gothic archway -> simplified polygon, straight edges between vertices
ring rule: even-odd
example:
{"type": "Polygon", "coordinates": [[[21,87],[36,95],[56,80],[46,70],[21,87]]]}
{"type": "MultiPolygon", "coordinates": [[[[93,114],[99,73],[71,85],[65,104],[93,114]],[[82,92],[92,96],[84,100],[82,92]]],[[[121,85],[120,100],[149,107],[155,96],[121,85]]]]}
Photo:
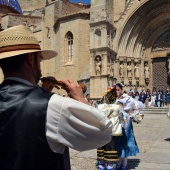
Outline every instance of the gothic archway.
{"type": "MultiPolygon", "coordinates": [[[[163,35],[167,34],[167,33],[170,29],[170,0],[166,0],[162,1],[158,0],[150,0],[152,1],[148,1],[138,8],[129,19],[126,23],[120,35],[119,41],[117,45],[118,53],[118,57],[120,57],[124,56],[128,58],[129,57],[140,60],[140,67],[141,77],[143,80],[142,84],[146,86],[144,71],[144,64],[146,61],[149,63],[149,67],[151,75],[150,79],[149,86],[153,85],[152,77],[154,76],[153,73],[153,67],[151,58],[166,57],[168,51],[170,51],[169,44],[167,45],[164,44],[160,46],[166,46],[166,49],[163,48],[163,49],[156,52],[155,47],[154,47],[159,38],[163,35]]],[[[164,43],[163,40],[162,43],[164,43]]]]}

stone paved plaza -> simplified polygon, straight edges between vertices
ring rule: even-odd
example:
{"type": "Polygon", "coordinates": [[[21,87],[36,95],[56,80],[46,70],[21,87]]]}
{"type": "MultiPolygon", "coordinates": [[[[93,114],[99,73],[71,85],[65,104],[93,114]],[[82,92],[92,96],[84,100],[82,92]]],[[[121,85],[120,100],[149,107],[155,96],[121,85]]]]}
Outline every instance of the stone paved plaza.
{"type": "MultiPolygon", "coordinates": [[[[140,152],[136,157],[132,157],[128,159],[128,169],[131,170],[164,170],[170,170],[170,121],[165,114],[146,114],[144,119],[141,124],[133,124],[136,138],[140,151],[140,152]]],[[[70,149],[70,153],[71,159],[72,170],[96,170],[95,166],[96,156],[96,150],[94,150],[83,152],[73,151],[75,150],[70,149]]]]}

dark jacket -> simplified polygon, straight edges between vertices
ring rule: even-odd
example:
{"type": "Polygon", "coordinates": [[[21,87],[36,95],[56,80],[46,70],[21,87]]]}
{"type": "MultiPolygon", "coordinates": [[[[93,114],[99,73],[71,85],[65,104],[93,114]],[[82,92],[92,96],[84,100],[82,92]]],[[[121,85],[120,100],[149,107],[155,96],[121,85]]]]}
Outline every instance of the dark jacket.
{"type": "Polygon", "coordinates": [[[162,101],[163,101],[163,96],[164,95],[160,94],[156,94],[156,101],[162,101]],[[159,99],[159,95],[160,95],[160,100],[159,99]]]}
{"type": "Polygon", "coordinates": [[[170,94],[168,93],[165,94],[166,102],[169,103],[170,103],[170,94]]]}
{"type": "Polygon", "coordinates": [[[0,170],[64,170],[64,165],[63,158],[61,154],[57,154],[52,151],[47,143],[45,131],[46,114],[48,102],[52,94],[46,91],[39,87],[31,86],[20,83],[13,81],[7,80],[1,84],[0,89],[0,170]]]}
{"type": "Polygon", "coordinates": [[[146,95],[144,94],[142,95],[141,93],[139,96],[139,101],[142,101],[140,102],[145,103],[146,97],[146,95]]]}

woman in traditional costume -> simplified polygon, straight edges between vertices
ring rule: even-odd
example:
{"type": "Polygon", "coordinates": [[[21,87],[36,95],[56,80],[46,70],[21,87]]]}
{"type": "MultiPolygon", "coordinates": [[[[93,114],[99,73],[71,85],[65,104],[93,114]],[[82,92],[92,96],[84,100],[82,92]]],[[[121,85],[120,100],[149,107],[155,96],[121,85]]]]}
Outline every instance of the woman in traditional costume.
{"type": "Polygon", "coordinates": [[[116,97],[116,86],[114,86],[110,88],[105,92],[104,99],[104,100],[103,104],[99,104],[98,107],[98,109],[102,110],[106,115],[112,121],[113,125],[112,133],[112,137],[111,141],[107,144],[97,149],[97,163],[96,165],[99,170],[113,170],[116,168],[118,160],[119,160],[117,151],[115,146],[116,142],[116,136],[121,135],[122,135],[122,131],[121,126],[119,123],[120,106],[112,103],[115,103],[116,97]]]}
{"type": "Polygon", "coordinates": [[[120,104],[121,103],[123,107],[123,110],[127,113],[126,117],[127,121],[123,121],[127,123],[122,123],[122,136],[117,136],[116,139],[116,148],[118,152],[119,160],[117,170],[127,170],[127,157],[132,156],[136,156],[137,153],[139,153],[139,151],[135,138],[133,130],[131,115],[132,114],[134,110],[138,109],[135,104],[135,99],[134,99],[126,94],[123,94],[123,85],[121,84],[116,84],[116,90],[118,98],[116,102],[116,104],[120,104]]]}

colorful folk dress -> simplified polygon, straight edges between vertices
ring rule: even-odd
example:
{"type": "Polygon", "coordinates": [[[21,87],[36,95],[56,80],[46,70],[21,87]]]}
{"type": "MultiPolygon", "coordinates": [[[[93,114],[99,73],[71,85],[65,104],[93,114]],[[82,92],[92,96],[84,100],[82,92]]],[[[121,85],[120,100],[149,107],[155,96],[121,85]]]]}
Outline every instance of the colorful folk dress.
{"type": "Polygon", "coordinates": [[[113,163],[117,163],[119,159],[118,158],[118,153],[116,149],[116,136],[118,136],[122,135],[122,129],[120,124],[119,121],[120,106],[119,106],[115,104],[99,104],[98,107],[98,109],[102,110],[106,115],[112,122],[113,124],[112,133],[112,137],[110,142],[103,146],[97,149],[97,159],[99,162],[103,162],[105,164],[113,163]]]}
{"type": "MultiPolygon", "coordinates": [[[[136,156],[137,153],[139,153],[139,151],[135,138],[132,123],[132,119],[131,115],[135,116],[132,113],[136,110],[141,108],[142,106],[143,108],[143,104],[139,103],[137,103],[137,101],[131,97],[125,94],[124,94],[118,99],[117,104],[122,103],[124,111],[126,112],[128,116],[126,125],[124,126],[122,126],[122,136],[117,136],[116,139],[116,148],[118,152],[118,156],[124,158],[122,157],[136,156]]],[[[136,116],[138,113],[135,114],[135,115],[136,116]]]]}

